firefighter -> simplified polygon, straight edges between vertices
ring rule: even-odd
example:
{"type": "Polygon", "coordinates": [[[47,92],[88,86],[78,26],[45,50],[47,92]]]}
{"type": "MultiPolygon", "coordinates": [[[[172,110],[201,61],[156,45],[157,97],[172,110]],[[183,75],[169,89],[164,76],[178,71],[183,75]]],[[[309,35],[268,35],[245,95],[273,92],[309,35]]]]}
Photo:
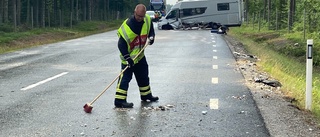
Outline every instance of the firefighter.
{"type": "Polygon", "coordinates": [[[135,8],[133,16],[127,19],[123,22],[121,26],[118,30],[118,38],[119,36],[118,44],[118,48],[120,52],[121,64],[122,71],[126,66],[130,67],[119,77],[116,89],[115,99],[114,101],[115,107],[122,108],[132,108],[134,103],[127,102],[127,93],[132,76],[134,74],[139,87],[141,100],[144,101],[148,101],[153,102],[158,101],[158,97],[152,95],[151,89],[149,83],[149,77],[148,64],[145,56],[143,52],[134,60],[134,58],[146,43],[149,37],[149,45],[152,45],[154,42],[155,34],[152,22],[150,16],[146,14],[146,7],[142,4],[138,4],[135,8]]]}

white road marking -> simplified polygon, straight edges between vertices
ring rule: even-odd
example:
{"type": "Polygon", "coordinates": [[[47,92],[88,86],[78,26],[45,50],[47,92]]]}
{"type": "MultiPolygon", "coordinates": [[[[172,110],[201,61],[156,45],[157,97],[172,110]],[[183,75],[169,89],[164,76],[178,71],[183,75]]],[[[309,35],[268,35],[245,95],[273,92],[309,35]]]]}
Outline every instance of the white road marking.
{"type": "Polygon", "coordinates": [[[216,45],[213,45],[213,47],[216,47],[216,45]]]}
{"type": "Polygon", "coordinates": [[[218,78],[212,78],[212,82],[213,84],[217,84],[218,82],[218,78]]]}
{"type": "Polygon", "coordinates": [[[218,59],[218,57],[217,56],[213,56],[213,59],[218,59]]]}
{"type": "Polygon", "coordinates": [[[217,50],[213,50],[213,52],[217,52],[217,50]]]}
{"type": "Polygon", "coordinates": [[[219,99],[213,98],[215,99],[210,99],[210,104],[209,102],[210,109],[218,109],[219,107],[219,99]]]}
{"type": "Polygon", "coordinates": [[[218,65],[213,65],[212,68],[214,69],[218,69],[218,65]]]}
{"type": "Polygon", "coordinates": [[[22,90],[24,91],[35,87],[50,81],[57,78],[62,76],[68,74],[68,72],[64,72],[62,73],[61,73],[52,77],[46,79],[37,83],[33,84],[21,89],[22,90]]]}
{"type": "Polygon", "coordinates": [[[214,43],[217,42],[213,40],[212,42],[214,43]]]}

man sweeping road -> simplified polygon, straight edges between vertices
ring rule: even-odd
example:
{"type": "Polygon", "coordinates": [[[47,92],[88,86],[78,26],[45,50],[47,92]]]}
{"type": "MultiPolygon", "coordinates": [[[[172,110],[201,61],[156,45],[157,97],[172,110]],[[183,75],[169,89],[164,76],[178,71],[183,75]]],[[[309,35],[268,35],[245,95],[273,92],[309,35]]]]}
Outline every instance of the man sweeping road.
{"type": "Polygon", "coordinates": [[[138,55],[139,52],[143,47],[146,43],[149,37],[149,45],[153,45],[155,34],[152,22],[150,16],[146,15],[146,7],[142,4],[138,4],[135,8],[134,14],[131,18],[126,19],[118,30],[119,41],[118,42],[118,46],[120,53],[121,62],[121,66],[122,70],[128,66],[129,68],[119,77],[117,86],[116,87],[116,91],[114,103],[116,107],[125,108],[133,108],[133,103],[127,102],[127,93],[132,76],[134,74],[139,87],[141,99],[143,101],[157,101],[159,98],[152,95],[151,89],[149,84],[148,67],[147,61],[145,56],[143,52],[138,55]]]}

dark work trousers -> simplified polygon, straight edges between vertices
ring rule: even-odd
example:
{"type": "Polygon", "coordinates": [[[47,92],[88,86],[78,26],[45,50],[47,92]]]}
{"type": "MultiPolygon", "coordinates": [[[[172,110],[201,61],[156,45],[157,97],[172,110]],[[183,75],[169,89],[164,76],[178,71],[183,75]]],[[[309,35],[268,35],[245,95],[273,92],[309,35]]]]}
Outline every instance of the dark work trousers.
{"type": "MultiPolygon", "coordinates": [[[[149,85],[148,66],[146,59],[146,57],[143,57],[139,62],[132,67],[127,69],[119,78],[118,81],[118,86],[117,84],[115,99],[122,101],[120,100],[126,101],[128,88],[129,88],[129,82],[130,82],[134,73],[136,80],[139,87],[141,97],[152,96],[151,91],[151,89],[149,85]]],[[[127,65],[121,64],[122,71],[127,65]]]]}

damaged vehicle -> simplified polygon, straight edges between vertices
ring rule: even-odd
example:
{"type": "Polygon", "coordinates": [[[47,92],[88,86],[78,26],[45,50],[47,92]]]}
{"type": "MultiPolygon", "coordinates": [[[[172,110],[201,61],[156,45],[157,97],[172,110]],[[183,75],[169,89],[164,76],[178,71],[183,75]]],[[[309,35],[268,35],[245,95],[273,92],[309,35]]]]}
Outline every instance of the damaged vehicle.
{"type": "Polygon", "coordinates": [[[171,9],[166,16],[159,20],[158,25],[158,30],[182,29],[191,29],[195,27],[203,29],[209,28],[219,30],[224,30],[222,31],[228,30],[228,27],[241,26],[243,18],[243,0],[223,0],[225,1],[217,0],[204,0],[200,1],[181,1],[174,5],[171,9]]]}

